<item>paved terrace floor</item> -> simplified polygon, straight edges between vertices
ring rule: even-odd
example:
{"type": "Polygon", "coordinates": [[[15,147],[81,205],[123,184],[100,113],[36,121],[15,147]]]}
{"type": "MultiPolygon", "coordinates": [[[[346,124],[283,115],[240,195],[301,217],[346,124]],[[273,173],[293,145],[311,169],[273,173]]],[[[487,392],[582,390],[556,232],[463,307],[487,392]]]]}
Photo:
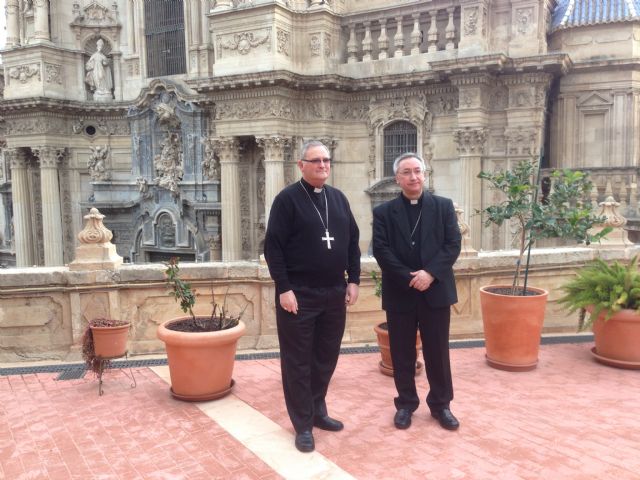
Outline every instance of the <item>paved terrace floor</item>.
{"type": "MultiPolygon", "coordinates": [[[[591,342],[542,345],[539,366],[534,372],[512,373],[495,370],[484,364],[484,348],[458,348],[451,351],[456,397],[451,407],[462,423],[458,432],[445,431],[431,418],[424,403],[414,416],[410,430],[396,430],[392,422],[394,389],[392,379],[378,373],[378,353],[342,354],[328,397],[330,414],[345,421],[345,430],[336,434],[315,429],[316,451],[310,455],[296,452],[291,428],[284,406],[277,358],[236,361],[234,393],[221,400],[197,404],[176,401],[169,396],[167,366],[133,368],[138,387],[132,389],[121,368],[106,372],[103,397],[97,395],[97,381],[90,373],[79,379],[59,380],[59,371],[0,375],[0,479],[269,479],[475,479],[548,479],[640,479],[640,371],[622,370],[597,364],[590,356],[591,342]]],[[[418,381],[421,397],[427,396],[424,374],[418,381]]]]}

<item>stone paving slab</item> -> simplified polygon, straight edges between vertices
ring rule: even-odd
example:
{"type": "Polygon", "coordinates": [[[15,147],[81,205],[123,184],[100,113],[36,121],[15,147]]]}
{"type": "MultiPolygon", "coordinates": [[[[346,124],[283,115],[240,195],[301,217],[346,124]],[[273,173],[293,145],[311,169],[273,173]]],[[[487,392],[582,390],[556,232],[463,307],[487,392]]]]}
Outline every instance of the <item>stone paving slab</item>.
{"type": "MultiPolygon", "coordinates": [[[[236,362],[234,393],[216,408],[216,401],[193,405],[171,399],[166,382],[149,368],[133,369],[139,385],[133,389],[121,370],[107,371],[102,398],[97,395],[97,382],[89,373],[83,379],[56,381],[57,372],[0,376],[0,479],[267,479],[288,478],[427,479],[431,480],[468,479],[606,479],[640,479],[640,372],[603,366],[591,359],[590,344],[542,345],[539,368],[531,372],[515,373],[495,370],[485,365],[482,347],[451,350],[455,393],[452,409],[462,424],[457,432],[445,431],[431,418],[424,402],[415,414],[411,428],[402,432],[393,427],[393,380],[378,373],[378,353],[341,355],[328,400],[330,414],[345,421],[345,430],[337,433],[315,430],[316,450],[313,455],[299,454],[293,447],[293,431],[287,416],[282,395],[278,360],[248,360],[236,362]],[[274,442],[261,442],[250,436],[251,427],[262,421],[274,442]],[[337,467],[330,475],[309,467],[321,460],[337,467]],[[240,408],[236,419],[228,412],[240,408]]],[[[424,400],[428,389],[424,376],[418,379],[419,393],[424,400]]]]}

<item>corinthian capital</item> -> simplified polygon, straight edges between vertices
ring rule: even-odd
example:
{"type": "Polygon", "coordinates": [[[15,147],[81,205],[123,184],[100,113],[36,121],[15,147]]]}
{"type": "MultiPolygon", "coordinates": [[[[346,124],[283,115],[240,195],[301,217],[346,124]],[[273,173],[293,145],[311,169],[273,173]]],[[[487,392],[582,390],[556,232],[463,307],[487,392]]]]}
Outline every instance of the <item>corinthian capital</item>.
{"type": "Polygon", "coordinates": [[[5,158],[11,169],[26,168],[27,164],[27,160],[22,150],[18,148],[12,148],[6,149],[4,151],[5,158]]]}
{"type": "Polygon", "coordinates": [[[483,155],[484,153],[488,132],[486,128],[477,128],[465,127],[454,131],[454,141],[457,145],[458,153],[462,155],[483,155]]]}
{"type": "Polygon", "coordinates": [[[257,137],[256,139],[258,144],[264,151],[265,157],[265,161],[276,161],[283,162],[285,150],[291,143],[291,138],[277,135],[264,137],[257,137]]]}
{"type": "Polygon", "coordinates": [[[205,146],[219,158],[221,163],[234,163],[238,162],[239,142],[236,137],[209,137],[204,140],[205,146]]]}
{"type": "Polygon", "coordinates": [[[41,168],[57,168],[58,163],[62,161],[66,154],[66,148],[44,147],[31,148],[33,153],[39,160],[41,168]]]}

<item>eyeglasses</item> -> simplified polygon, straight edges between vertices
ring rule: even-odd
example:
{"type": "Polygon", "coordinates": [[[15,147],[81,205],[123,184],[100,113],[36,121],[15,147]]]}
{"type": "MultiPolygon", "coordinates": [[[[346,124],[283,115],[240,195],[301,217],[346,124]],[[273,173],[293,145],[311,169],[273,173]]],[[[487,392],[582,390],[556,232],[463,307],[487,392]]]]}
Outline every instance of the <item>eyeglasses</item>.
{"type": "Polygon", "coordinates": [[[424,173],[422,169],[418,168],[417,169],[411,170],[404,170],[397,172],[398,174],[399,175],[407,177],[411,176],[412,174],[416,176],[420,176],[424,175],[424,173]]]}
{"type": "Polygon", "coordinates": [[[331,158],[315,158],[311,159],[302,159],[303,163],[304,162],[310,163],[314,165],[318,165],[322,163],[326,164],[330,164],[331,162],[331,158]]]}

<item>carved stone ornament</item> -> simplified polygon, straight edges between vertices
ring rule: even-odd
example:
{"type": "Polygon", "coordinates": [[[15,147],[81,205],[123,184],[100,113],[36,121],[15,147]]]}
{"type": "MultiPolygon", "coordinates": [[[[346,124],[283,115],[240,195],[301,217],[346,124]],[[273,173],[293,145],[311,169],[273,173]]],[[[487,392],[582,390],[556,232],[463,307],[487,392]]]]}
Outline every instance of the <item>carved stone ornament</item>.
{"type": "Polygon", "coordinates": [[[474,36],[477,34],[478,16],[479,7],[473,7],[464,9],[465,16],[464,25],[464,32],[465,36],[474,36]]]}
{"type": "Polygon", "coordinates": [[[242,55],[248,54],[253,49],[265,43],[270,52],[270,42],[271,34],[270,29],[266,29],[266,33],[261,36],[253,32],[245,32],[233,34],[231,38],[224,38],[221,34],[216,37],[218,48],[218,58],[222,58],[222,50],[236,51],[242,55]]]}
{"type": "Polygon", "coordinates": [[[90,213],[83,217],[86,222],[82,231],[78,233],[77,237],[81,244],[96,244],[110,242],[113,237],[112,232],[103,225],[103,220],[106,216],[102,214],[95,208],[91,208],[90,213]]]}
{"type": "Polygon", "coordinates": [[[600,211],[598,214],[599,216],[603,216],[607,219],[603,222],[603,226],[607,227],[608,226],[615,228],[621,228],[627,223],[627,219],[619,213],[618,208],[621,205],[612,196],[608,196],[603,202],[600,202],[600,211]]]}
{"type": "Polygon", "coordinates": [[[88,160],[87,165],[92,181],[105,181],[110,179],[110,172],[107,171],[106,164],[110,154],[110,148],[107,146],[99,146],[90,146],[91,153],[88,160]]]}
{"type": "Polygon", "coordinates": [[[537,155],[539,151],[539,140],[538,129],[518,127],[505,130],[505,136],[507,140],[507,153],[510,155],[537,155]]]}
{"type": "Polygon", "coordinates": [[[277,28],[277,52],[289,56],[290,52],[290,32],[277,28]]]}
{"type": "Polygon", "coordinates": [[[320,56],[321,52],[321,37],[319,33],[315,33],[310,35],[309,44],[310,52],[311,56],[320,56]]]}
{"type": "Polygon", "coordinates": [[[97,2],[91,2],[88,6],[83,9],[79,16],[75,18],[74,23],[81,23],[87,25],[98,25],[113,24],[117,22],[117,3],[112,13],[112,11],[97,2]]]}
{"type": "Polygon", "coordinates": [[[211,180],[220,180],[220,163],[215,153],[216,147],[212,138],[204,138],[202,142],[205,148],[204,151],[204,157],[202,162],[203,174],[205,177],[211,180]]]}
{"type": "Polygon", "coordinates": [[[325,57],[329,57],[331,52],[331,35],[325,33],[323,39],[324,49],[324,53],[325,57]]]}
{"type": "Polygon", "coordinates": [[[9,71],[9,77],[20,82],[20,83],[25,84],[30,81],[35,76],[39,82],[41,80],[40,69],[40,64],[29,64],[27,65],[22,65],[10,68],[9,71]]]}
{"type": "Polygon", "coordinates": [[[162,148],[161,153],[155,156],[154,161],[154,166],[157,176],[154,180],[157,185],[170,191],[175,196],[179,195],[178,183],[182,178],[184,173],[183,166],[183,158],[182,143],[180,137],[177,133],[166,132],[163,140],[161,144],[162,148]]]}
{"type": "Polygon", "coordinates": [[[61,85],[62,83],[62,74],[61,76],[62,69],[61,65],[46,63],[44,64],[45,78],[45,83],[53,83],[61,85]]]}
{"type": "Polygon", "coordinates": [[[457,146],[459,154],[470,155],[483,155],[488,134],[487,129],[483,128],[474,128],[466,127],[464,128],[455,130],[453,139],[457,146]]]}
{"type": "Polygon", "coordinates": [[[532,21],[533,17],[533,10],[532,6],[527,8],[516,9],[516,27],[518,34],[522,35],[526,35],[531,28],[532,21]]]}

